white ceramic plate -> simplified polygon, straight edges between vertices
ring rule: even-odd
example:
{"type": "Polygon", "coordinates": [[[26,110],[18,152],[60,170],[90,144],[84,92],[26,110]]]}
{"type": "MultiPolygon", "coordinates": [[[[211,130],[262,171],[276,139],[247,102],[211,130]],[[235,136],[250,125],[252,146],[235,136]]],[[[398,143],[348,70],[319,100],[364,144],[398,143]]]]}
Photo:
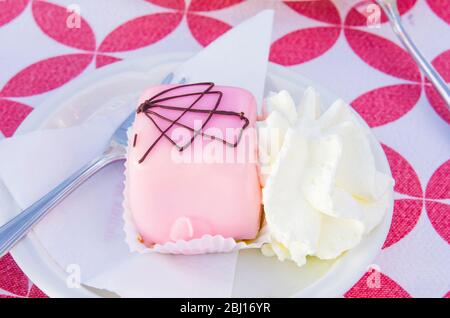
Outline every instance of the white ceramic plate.
{"type": "MultiPolygon", "coordinates": [[[[275,259],[262,256],[259,251],[242,251],[239,256],[232,296],[240,297],[341,297],[362,276],[381,249],[390,227],[393,206],[391,201],[388,212],[380,225],[355,248],[333,261],[322,261],[311,257],[306,266],[299,268],[291,262],[280,262],[275,259]]],[[[105,97],[114,97],[141,91],[147,86],[158,83],[177,65],[192,55],[183,53],[157,56],[142,60],[116,63],[79,78],[59,89],[57,93],[31,113],[18,129],[19,134],[42,128],[60,128],[79,124],[97,112],[105,97]]],[[[70,289],[66,287],[66,273],[48,254],[32,231],[27,237],[14,248],[12,255],[22,269],[36,285],[51,297],[104,297],[110,294],[84,286],[78,289],[70,289]]],[[[324,107],[328,107],[338,97],[322,87],[285,68],[270,63],[266,85],[266,92],[287,89],[298,102],[307,86],[312,85],[320,92],[324,107]]],[[[380,171],[390,174],[390,169],[382,148],[373,137],[372,144],[377,166],[380,171]]],[[[5,220],[12,215],[0,215],[0,220],[5,220]]]]}

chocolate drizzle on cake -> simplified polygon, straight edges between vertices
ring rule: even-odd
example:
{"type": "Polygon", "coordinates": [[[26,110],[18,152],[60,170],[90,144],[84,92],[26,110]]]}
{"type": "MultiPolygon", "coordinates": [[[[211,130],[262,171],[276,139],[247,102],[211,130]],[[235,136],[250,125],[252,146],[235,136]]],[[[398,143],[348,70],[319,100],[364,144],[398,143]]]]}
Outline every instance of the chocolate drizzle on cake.
{"type": "MultiPolygon", "coordinates": [[[[214,140],[222,141],[220,142],[231,147],[236,147],[240,141],[244,130],[249,124],[248,118],[244,116],[244,112],[237,112],[222,110],[218,110],[222,99],[223,93],[217,90],[213,90],[215,84],[210,82],[179,85],[162,91],[147,100],[138,107],[137,113],[143,113],[155,126],[161,133],[150,146],[138,162],[142,163],[156,145],[162,138],[166,138],[170,142],[180,151],[184,150],[191,144],[198,135],[214,140]],[[204,133],[203,130],[212,117],[217,115],[228,116],[233,116],[238,118],[244,122],[240,130],[236,141],[232,143],[218,137],[204,133]],[[193,135],[188,142],[180,146],[168,135],[168,131],[175,126],[182,127],[193,132],[193,135]],[[194,113],[200,113],[207,114],[207,117],[200,128],[196,130],[193,128],[179,122],[182,117],[189,112],[194,113]],[[211,109],[197,109],[193,107],[206,95],[214,95],[218,97],[211,109]],[[195,97],[193,102],[185,107],[168,106],[163,104],[166,101],[190,96],[195,97]],[[163,109],[176,111],[180,111],[180,115],[174,120],[160,114],[155,109],[163,109]],[[176,91],[181,88],[193,86],[206,87],[199,92],[176,94],[176,91]],[[156,122],[155,117],[170,123],[168,127],[163,130],[156,122]],[[163,96],[173,91],[175,95],[163,96]]],[[[135,147],[137,138],[137,134],[135,134],[133,144],[135,147]]]]}
{"type": "Polygon", "coordinates": [[[133,143],[133,147],[135,147],[137,142],[137,134],[134,134],[133,143]]]}

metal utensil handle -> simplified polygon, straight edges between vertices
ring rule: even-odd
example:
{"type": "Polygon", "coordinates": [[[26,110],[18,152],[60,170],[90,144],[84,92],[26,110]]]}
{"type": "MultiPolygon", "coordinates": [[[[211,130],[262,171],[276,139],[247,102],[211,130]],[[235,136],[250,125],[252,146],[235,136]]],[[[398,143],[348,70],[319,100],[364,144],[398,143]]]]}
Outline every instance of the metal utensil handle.
{"type": "Polygon", "coordinates": [[[392,26],[394,31],[404,46],[409,52],[418,65],[422,71],[431,82],[437,90],[444,100],[447,105],[447,107],[450,111],[450,89],[444,80],[441,76],[436,70],[425,58],[419,50],[415,45],[402,24],[400,16],[394,4],[384,2],[382,5],[386,14],[387,14],[392,26]]]}
{"type": "Polygon", "coordinates": [[[24,237],[35,224],[40,220],[56,205],[69,194],[90,177],[102,168],[110,163],[123,158],[123,154],[112,153],[108,155],[103,155],[89,163],[61,183],[29,207],[24,210],[18,215],[4,225],[0,227],[0,257],[7,253],[20,239],[24,237]]]}

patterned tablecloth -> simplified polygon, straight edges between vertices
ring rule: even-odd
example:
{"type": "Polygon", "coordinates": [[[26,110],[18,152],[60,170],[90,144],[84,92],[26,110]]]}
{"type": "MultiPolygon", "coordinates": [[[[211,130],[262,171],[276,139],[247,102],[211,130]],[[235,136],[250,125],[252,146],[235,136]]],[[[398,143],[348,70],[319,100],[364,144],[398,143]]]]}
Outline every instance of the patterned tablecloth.
{"type": "MultiPolygon", "coordinates": [[[[349,102],[371,126],[384,147],[396,182],[394,216],[389,235],[379,256],[358,283],[343,296],[348,297],[450,297],[450,114],[443,102],[395,37],[379,8],[370,1],[343,0],[306,2],[284,2],[272,0],[146,0],[0,0],[0,138],[10,137],[30,112],[61,87],[76,77],[85,76],[109,64],[165,52],[198,51],[221,34],[264,8],[275,8],[276,16],[270,60],[290,68],[332,90],[349,102]]],[[[424,54],[442,74],[446,81],[450,82],[450,0],[397,0],[404,24],[424,54]]],[[[0,258],[0,297],[46,297],[23,273],[10,255],[0,258]]]]}

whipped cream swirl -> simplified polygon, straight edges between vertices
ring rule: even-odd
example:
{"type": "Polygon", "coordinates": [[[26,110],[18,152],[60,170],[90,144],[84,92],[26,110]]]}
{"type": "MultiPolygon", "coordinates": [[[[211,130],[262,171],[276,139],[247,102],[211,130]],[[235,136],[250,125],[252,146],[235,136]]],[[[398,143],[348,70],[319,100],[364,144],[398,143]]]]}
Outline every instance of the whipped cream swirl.
{"type": "Polygon", "coordinates": [[[266,99],[267,117],[258,123],[259,151],[263,189],[263,200],[266,222],[271,239],[270,243],[263,246],[262,250],[265,255],[277,256],[280,260],[291,259],[300,266],[305,264],[307,256],[315,256],[321,259],[333,259],[357,245],[365,235],[380,223],[392,199],[393,181],[391,177],[377,170],[371,146],[369,128],[361,124],[349,106],[340,99],[335,102],[322,115],[319,94],[312,88],[308,88],[297,108],[287,90],[273,94],[266,99]]]}

